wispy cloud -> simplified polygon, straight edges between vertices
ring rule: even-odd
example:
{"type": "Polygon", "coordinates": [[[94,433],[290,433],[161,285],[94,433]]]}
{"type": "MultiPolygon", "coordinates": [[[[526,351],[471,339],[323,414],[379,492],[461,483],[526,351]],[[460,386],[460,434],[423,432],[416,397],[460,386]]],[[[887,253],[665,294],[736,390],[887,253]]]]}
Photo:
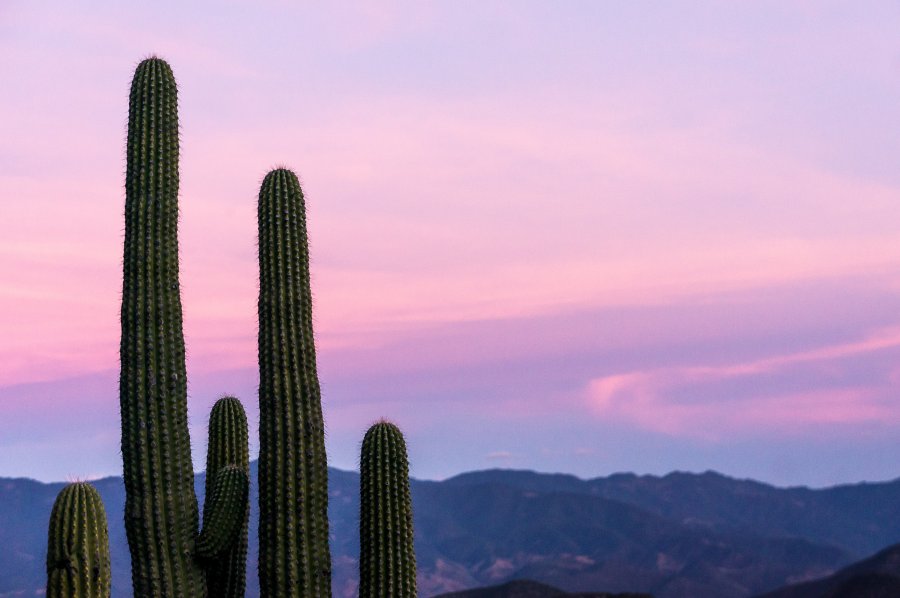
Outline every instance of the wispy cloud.
{"type": "Polygon", "coordinates": [[[738,436],[760,436],[803,433],[810,427],[827,426],[832,429],[863,424],[894,425],[900,423],[900,404],[893,397],[893,386],[898,372],[889,364],[900,347],[900,328],[884,329],[858,341],[827,346],[811,350],[722,365],[702,365],[631,371],[594,378],[589,384],[587,394],[590,406],[598,416],[628,422],[643,428],[672,435],[718,441],[738,436]],[[856,375],[854,358],[887,352],[880,361],[883,366],[880,376],[870,379],[856,375]]]}

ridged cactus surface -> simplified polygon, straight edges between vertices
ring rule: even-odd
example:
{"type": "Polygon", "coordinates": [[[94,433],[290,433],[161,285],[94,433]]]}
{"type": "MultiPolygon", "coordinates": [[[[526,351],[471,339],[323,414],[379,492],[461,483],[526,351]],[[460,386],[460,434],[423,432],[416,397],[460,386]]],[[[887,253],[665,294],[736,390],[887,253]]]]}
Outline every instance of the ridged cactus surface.
{"type": "Polygon", "coordinates": [[[198,509],[194,488],[188,424],[185,359],[179,279],[178,234],[179,141],[176,82],[168,63],[158,58],[142,60],[135,72],[130,92],[127,143],[124,262],[124,275],[121,314],[121,343],[120,404],[122,424],[122,448],[126,494],[125,521],[131,555],[134,595],[143,598],[191,598],[205,595],[203,572],[192,556],[198,531],[198,509]]]}
{"type": "Polygon", "coordinates": [[[308,247],[304,198],[296,174],[286,169],[276,169],[267,174],[261,186],[258,205],[260,280],[259,302],[260,428],[260,456],[259,460],[260,542],[259,573],[262,598],[331,597],[331,567],[328,540],[327,495],[327,472],[322,411],[313,333],[308,247]]]}
{"type": "Polygon", "coordinates": [[[48,537],[46,594],[48,598],[110,598],[110,562],[107,523],[105,511],[100,495],[92,485],[81,482],[68,485],[58,494],[51,513],[48,537]]]}
{"type": "Polygon", "coordinates": [[[195,553],[199,559],[207,560],[219,558],[232,547],[245,519],[249,481],[245,471],[238,466],[230,465],[219,469],[214,475],[215,479],[211,490],[208,509],[204,514],[204,527],[197,541],[195,553]]]}
{"type": "MultiPolygon", "coordinates": [[[[237,468],[244,473],[243,478],[249,483],[248,423],[245,412],[239,400],[233,397],[222,397],[212,408],[209,425],[209,437],[206,470],[206,489],[204,505],[204,532],[212,528],[209,514],[213,512],[215,503],[212,498],[217,492],[216,485],[220,472],[225,468],[237,468]]],[[[207,565],[207,583],[209,596],[219,598],[242,598],[245,592],[248,539],[249,502],[244,494],[243,509],[237,534],[230,548],[207,565]]],[[[230,472],[219,482],[241,484],[230,472]]],[[[229,503],[230,496],[226,493],[224,500],[229,503]]],[[[206,541],[201,535],[200,545],[206,541]]]]}
{"type": "Polygon", "coordinates": [[[361,450],[360,473],[360,564],[359,598],[397,598],[417,596],[412,507],[409,484],[408,461],[406,446],[401,432],[393,423],[382,421],[372,426],[365,435],[361,450]]]}

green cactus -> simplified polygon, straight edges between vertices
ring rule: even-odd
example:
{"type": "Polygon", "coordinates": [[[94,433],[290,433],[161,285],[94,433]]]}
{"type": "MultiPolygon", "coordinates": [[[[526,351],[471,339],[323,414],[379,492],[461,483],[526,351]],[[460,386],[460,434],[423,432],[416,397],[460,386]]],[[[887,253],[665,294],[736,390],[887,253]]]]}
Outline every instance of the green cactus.
{"type": "MultiPolygon", "coordinates": [[[[249,480],[248,426],[245,411],[237,398],[227,396],[218,400],[212,409],[210,418],[204,508],[204,529],[218,529],[205,514],[213,512],[214,496],[221,494],[222,489],[216,487],[231,484],[242,484],[249,480]],[[234,466],[244,472],[244,476],[234,476],[230,471],[234,466]],[[220,471],[228,472],[220,479],[220,471]]],[[[242,598],[245,592],[248,537],[249,502],[243,501],[243,525],[236,531],[239,535],[236,541],[227,539],[228,550],[219,558],[213,559],[207,567],[207,583],[209,596],[220,598],[242,598]]],[[[198,545],[198,555],[212,548],[210,540],[201,536],[198,545]]]]}
{"type": "Polygon", "coordinates": [[[327,473],[322,412],[313,334],[308,248],[304,199],[296,174],[284,168],[268,172],[262,183],[258,203],[260,280],[259,303],[260,429],[259,486],[260,521],[259,538],[259,575],[262,598],[331,597],[331,566],[328,540],[327,493],[327,473]]]}
{"type": "Polygon", "coordinates": [[[244,470],[234,465],[227,465],[216,472],[210,493],[207,498],[210,508],[204,515],[204,525],[196,544],[195,553],[197,557],[206,560],[217,559],[234,546],[237,535],[242,527],[229,524],[236,519],[245,520],[247,509],[248,478],[244,470]]]}
{"type": "Polygon", "coordinates": [[[381,420],[368,430],[362,443],[360,469],[360,533],[359,598],[385,597],[400,598],[417,596],[412,507],[409,482],[407,451],[402,433],[394,424],[381,420]]]}
{"type": "Polygon", "coordinates": [[[47,581],[46,594],[48,598],[110,598],[110,560],[106,514],[100,495],[91,484],[80,482],[67,485],[58,495],[52,509],[49,526],[47,558],[47,581]]]}
{"type": "MultiPolygon", "coordinates": [[[[123,469],[126,494],[125,523],[131,555],[134,595],[143,598],[193,598],[206,596],[204,571],[194,554],[198,535],[198,514],[188,428],[185,357],[178,269],[178,222],[179,150],[176,82],[168,63],[158,58],[150,58],[138,64],[130,91],[127,147],[123,294],[121,311],[120,382],[123,469]]],[[[233,508],[239,497],[211,505],[209,519],[224,527],[239,528],[243,519],[233,508]],[[221,516],[211,516],[221,508],[221,516]]],[[[211,530],[206,535],[229,535],[229,529],[211,530]]],[[[240,484],[228,485],[233,492],[241,492],[240,484]]]]}

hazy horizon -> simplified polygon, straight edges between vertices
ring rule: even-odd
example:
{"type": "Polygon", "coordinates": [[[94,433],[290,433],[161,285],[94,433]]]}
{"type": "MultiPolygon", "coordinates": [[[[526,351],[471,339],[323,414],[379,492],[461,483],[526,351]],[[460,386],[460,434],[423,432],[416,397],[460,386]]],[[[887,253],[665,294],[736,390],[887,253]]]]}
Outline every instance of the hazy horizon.
{"type": "MultiPolygon", "coordinates": [[[[530,468],[485,467],[477,469],[462,471],[438,478],[432,478],[416,476],[410,476],[410,480],[424,482],[443,482],[456,477],[475,473],[506,472],[529,473],[552,476],[572,476],[583,481],[606,478],[622,475],[633,475],[639,477],[654,477],[661,478],[671,475],[680,475],[703,476],[708,474],[719,475],[738,481],[760,482],[781,489],[806,488],[813,490],[821,490],[844,486],[891,483],[900,480],[900,476],[882,480],[861,480],[853,482],[842,482],[817,486],[802,484],[778,484],[747,477],[733,476],[726,473],[714,470],[693,470],[678,469],[659,474],[642,472],[626,471],[614,471],[606,474],[594,476],[583,476],[566,472],[552,471],[546,471],[530,468]]],[[[59,479],[45,480],[27,476],[4,476],[0,475],[0,479],[17,480],[23,479],[44,484],[64,484],[76,481],[83,482],[95,482],[100,480],[123,477],[121,473],[114,473],[82,478],[59,479]]],[[[337,467],[329,464],[329,469],[337,470],[344,473],[359,474],[359,467],[353,468],[337,467]]],[[[205,474],[205,469],[195,469],[195,475],[205,474]]],[[[250,484],[257,484],[257,479],[253,477],[250,484]]],[[[251,465],[257,462],[258,457],[251,460],[251,465]]]]}
{"type": "Polygon", "coordinates": [[[896,479],[900,434],[900,136],[900,44],[897,3],[781,2],[493,2],[294,5],[274,1],[137,5],[98,1],[69,4],[15,1],[0,4],[0,71],[6,84],[0,99],[0,354],[0,476],[54,481],[119,474],[118,352],[128,85],[138,60],[156,53],[171,63],[178,83],[182,138],[180,248],[193,458],[202,467],[209,407],[223,392],[241,397],[250,417],[252,458],[258,449],[256,343],[256,198],[265,171],[282,163],[298,172],[307,198],[315,324],[329,463],[340,469],[355,469],[364,429],[381,416],[395,421],[407,435],[413,477],[430,480],[493,467],[571,473],[587,479],[619,472],[713,471],[788,487],[896,479]]]}

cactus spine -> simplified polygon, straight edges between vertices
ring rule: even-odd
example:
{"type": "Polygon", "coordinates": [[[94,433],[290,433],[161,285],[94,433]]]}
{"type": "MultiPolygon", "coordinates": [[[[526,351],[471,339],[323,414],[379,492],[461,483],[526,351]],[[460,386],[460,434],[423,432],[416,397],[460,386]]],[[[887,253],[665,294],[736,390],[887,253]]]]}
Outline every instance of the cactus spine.
{"type": "Polygon", "coordinates": [[[359,598],[412,597],[417,596],[412,507],[409,484],[407,451],[402,432],[392,423],[381,421],[372,426],[365,435],[361,451],[360,480],[360,549],[359,598]]]}
{"type": "Polygon", "coordinates": [[[327,495],[327,473],[322,412],[313,334],[308,247],[304,198],[296,174],[284,168],[268,172],[262,183],[258,203],[260,280],[259,302],[260,428],[259,488],[260,514],[259,542],[260,546],[259,573],[262,598],[331,597],[331,567],[328,540],[327,495]]]}
{"type": "MultiPolygon", "coordinates": [[[[205,574],[194,554],[198,536],[198,514],[188,428],[185,357],[178,269],[178,222],[179,150],[176,82],[168,64],[157,57],[139,63],[131,85],[127,142],[124,265],[121,317],[120,374],[120,399],[124,480],[126,492],[125,523],[131,555],[134,595],[143,598],[195,598],[206,596],[205,574]]],[[[234,506],[239,497],[230,495],[230,499],[212,503],[208,518],[222,529],[207,530],[206,538],[229,536],[244,518],[234,506]]],[[[239,483],[224,484],[222,492],[239,493],[243,489],[239,483]]],[[[205,544],[207,551],[220,546],[205,544]]]]}
{"type": "MultiPolygon", "coordinates": [[[[213,406],[210,417],[204,509],[204,530],[215,528],[207,514],[215,512],[213,496],[217,493],[217,484],[241,483],[249,481],[248,425],[245,412],[239,400],[233,397],[223,397],[213,406]],[[245,474],[235,479],[229,468],[236,467],[245,474]],[[227,472],[220,481],[219,476],[222,471],[227,472]]],[[[242,526],[236,531],[238,536],[220,558],[212,560],[207,567],[207,583],[209,596],[219,598],[243,598],[246,585],[246,565],[248,542],[249,503],[246,499],[243,503],[242,526]]],[[[207,543],[201,538],[201,545],[207,543]]]]}
{"type": "Polygon", "coordinates": [[[58,494],[51,513],[48,538],[46,594],[48,598],[110,598],[110,562],[107,523],[104,506],[97,490],[89,483],[75,483],[67,486],[58,494]]]}

